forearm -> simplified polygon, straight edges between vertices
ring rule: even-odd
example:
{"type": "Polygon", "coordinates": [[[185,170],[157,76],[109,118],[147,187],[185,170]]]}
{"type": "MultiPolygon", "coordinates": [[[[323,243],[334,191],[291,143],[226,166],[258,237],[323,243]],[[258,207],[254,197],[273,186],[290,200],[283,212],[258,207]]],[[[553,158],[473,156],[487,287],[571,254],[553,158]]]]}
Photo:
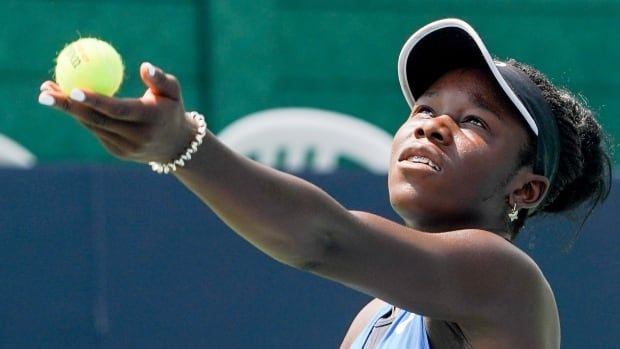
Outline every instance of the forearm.
{"type": "Polygon", "coordinates": [[[199,150],[187,164],[176,172],[177,178],[204,202],[232,229],[255,246],[274,258],[284,263],[302,268],[320,261],[329,245],[332,234],[347,225],[352,218],[349,212],[323,191],[308,182],[296,177],[273,169],[236,154],[217,140],[212,134],[208,133],[199,150]]]}
{"type": "MultiPolygon", "coordinates": [[[[207,132],[202,145],[187,164],[176,171],[176,176],[234,230],[257,247],[276,259],[293,266],[304,268],[321,262],[327,250],[333,250],[330,242],[334,232],[354,231],[349,228],[354,221],[353,216],[328,195],[316,187],[300,179],[264,166],[234,153],[216,139],[211,133],[207,132]]],[[[40,99],[49,105],[53,105],[72,115],[93,131],[108,150],[119,158],[141,162],[165,162],[177,157],[179,152],[196,133],[197,125],[187,118],[181,100],[180,87],[175,77],[145,62],[141,67],[141,76],[148,88],[140,99],[117,99],[80,90],[70,101],[56,83],[48,82],[40,99]]]]}

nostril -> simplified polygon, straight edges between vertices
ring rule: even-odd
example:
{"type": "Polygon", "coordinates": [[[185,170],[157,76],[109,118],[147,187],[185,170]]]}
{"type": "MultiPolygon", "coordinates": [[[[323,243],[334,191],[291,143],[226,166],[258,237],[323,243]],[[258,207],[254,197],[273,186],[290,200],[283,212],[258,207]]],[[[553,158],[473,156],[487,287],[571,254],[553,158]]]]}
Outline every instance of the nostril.
{"type": "Polygon", "coordinates": [[[433,132],[431,135],[431,137],[440,142],[443,142],[444,138],[441,134],[442,133],[437,132],[433,132]]]}
{"type": "Polygon", "coordinates": [[[415,136],[418,138],[420,138],[424,136],[424,131],[420,128],[419,128],[415,130],[415,136]]]}

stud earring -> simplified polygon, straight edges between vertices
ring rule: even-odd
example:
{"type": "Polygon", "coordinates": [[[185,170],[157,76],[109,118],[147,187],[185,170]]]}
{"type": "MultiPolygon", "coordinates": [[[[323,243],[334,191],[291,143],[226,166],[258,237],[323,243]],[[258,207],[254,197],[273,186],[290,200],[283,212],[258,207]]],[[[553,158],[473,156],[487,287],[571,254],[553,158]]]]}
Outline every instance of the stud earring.
{"type": "Polygon", "coordinates": [[[508,216],[511,222],[516,221],[518,217],[519,211],[517,208],[517,204],[515,202],[514,205],[511,211],[511,212],[508,213],[508,216]]]}

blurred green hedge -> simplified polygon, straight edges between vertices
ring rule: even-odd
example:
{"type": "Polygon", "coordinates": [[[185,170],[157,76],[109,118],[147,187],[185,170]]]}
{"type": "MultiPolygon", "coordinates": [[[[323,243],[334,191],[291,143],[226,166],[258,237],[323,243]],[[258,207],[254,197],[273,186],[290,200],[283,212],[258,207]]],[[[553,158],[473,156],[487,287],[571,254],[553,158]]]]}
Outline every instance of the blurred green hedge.
{"type": "Polygon", "coordinates": [[[38,156],[41,162],[106,162],[112,160],[92,136],[68,117],[38,105],[36,100],[40,83],[51,76],[55,55],[66,43],[79,37],[96,36],[111,42],[123,55],[126,65],[126,77],[119,96],[139,96],[144,90],[136,70],[142,61],[151,61],[178,76],[183,85],[186,108],[204,111],[215,133],[238,118],[258,110],[283,106],[307,106],[333,110],[357,116],[376,124],[393,133],[409,112],[401,95],[396,73],[396,63],[401,45],[413,31],[432,20],[444,17],[460,17],[470,22],[480,33],[493,53],[500,58],[512,57],[535,66],[548,74],[555,82],[583,95],[612,136],[620,140],[620,102],[617,98],[620,54],[616,25],[620,22],[620,1],[538,1],[376,0],[253,0],[217,1],[195,0],[115,0],[94,2],[86,0],[4,0],[0,5],[0,19],[4,27],[0,34],[0,98],[0,132],[20,142],[38,156]]]}

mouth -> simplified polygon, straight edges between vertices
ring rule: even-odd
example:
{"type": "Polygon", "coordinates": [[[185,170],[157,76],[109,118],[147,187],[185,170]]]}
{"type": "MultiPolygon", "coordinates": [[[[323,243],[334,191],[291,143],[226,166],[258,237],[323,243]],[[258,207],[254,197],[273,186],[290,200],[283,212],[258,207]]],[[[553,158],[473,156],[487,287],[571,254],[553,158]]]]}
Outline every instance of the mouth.
{"type": "Polygon", "coordinates": [[[402,163],[411,165],[416,164],[413,166],[419,167],[420,165],[424,165],[429,168],[436,172],[442,172],[442,167],[438,159],[441,158],[436,150],[420,144],[411,144],[403,150],[398,160],[402,163]]]}
{"type": "Polygon", "coordinates": [[[427,157],[419,155],[414,155],[407,158],[406,161],[412,162],[413,163],[417,163],[424,164],[430,167],[434,170],[438,172],[441,171],[441,167],[440,167],[427,157]]]}

